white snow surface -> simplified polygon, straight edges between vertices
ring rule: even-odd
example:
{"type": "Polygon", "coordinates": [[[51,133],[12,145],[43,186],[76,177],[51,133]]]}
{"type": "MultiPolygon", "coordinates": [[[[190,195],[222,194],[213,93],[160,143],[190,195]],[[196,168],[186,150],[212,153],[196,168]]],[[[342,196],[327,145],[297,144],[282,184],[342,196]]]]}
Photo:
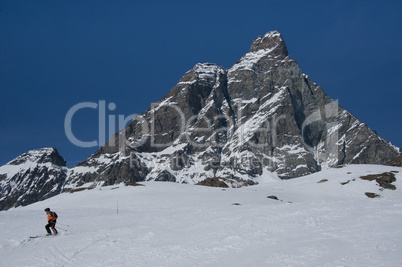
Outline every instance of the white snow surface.
{"type": "Polygon", "coordinates": [[[402,266],[402,234],[402,168],[376,165],[352,165],[337,169],[330,169],[300,178],[282,181],[269,176],[260,178],[260,185],[238,188],[215,188],[184,184],[160,182],[143,182],[144,186],[132,187],[118,185],[73,193],[64,193],[41,202],[0,212],[0,266],[402,266]],[[375,182],[359,179],[362,175],[382,173],[386,171],[395,171],[397,190],[381,189],[375,182]],[[58,213],[59,236],[32,239],[28,236],[45,235],[46,214],[43,210],[48,207],[58,213]],[[365,196],[365,192],[375,192],[383,197],[371,199],[365,196]],[[274,194],[279,200],[266,198],[274,194]],[[326,178],[328,182],[316,183],[326,178]]]}

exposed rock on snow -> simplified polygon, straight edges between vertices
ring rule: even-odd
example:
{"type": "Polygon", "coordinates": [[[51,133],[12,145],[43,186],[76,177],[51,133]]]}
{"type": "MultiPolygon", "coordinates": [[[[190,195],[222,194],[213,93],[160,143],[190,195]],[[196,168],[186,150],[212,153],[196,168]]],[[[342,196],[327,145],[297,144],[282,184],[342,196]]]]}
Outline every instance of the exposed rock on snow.
{"type": "Polygon", "coordinates": [[[395,173],[391,172],[384,172],[386,173],[378,174],[373,174],[359,177],[364,180],[373,181],[375,180],[378,184],[378,185],[384,189],[388,189],[395,190],[396,188],[397,187],[393,184],[392,183],[396,181],[395,173]]]}
{"type": "Polygon", "coordinates": [[[224,181],[227,179],[217,178],[219,177],[216,177],[212,178],[208,178],[196,184],[199,185],[214,187],[218,187],[227,188],[229,187],[227,183],[224,181]]]}
{"type": "Polygon", "coordinates": [[[386,165],[393,166],[397,166],[402,167],[402,153],[400,154],[396,157],[390,161],[386,163],[386,165]]]}

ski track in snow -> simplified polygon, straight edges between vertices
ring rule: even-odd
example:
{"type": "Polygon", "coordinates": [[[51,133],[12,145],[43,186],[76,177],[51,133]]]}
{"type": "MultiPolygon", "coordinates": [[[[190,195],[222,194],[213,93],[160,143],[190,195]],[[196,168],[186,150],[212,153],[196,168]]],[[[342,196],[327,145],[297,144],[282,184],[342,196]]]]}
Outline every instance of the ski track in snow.
{"type": "Polygon", "coordinates": [[[402,168],[370,165],[352,165],[339,169],[330,169],[300,178],[284,181],[266,179],[256,186],[223,189],[173,183],[147,182],[141,187],[126,187],[122,185],[98,188],[70,194],[62,194],[47,200],[27,206],[0,212],[0,266],[248,266],[402,266],[402,228],[399,224],[402,220],[402,168]],[[363,175],[392,171],[397,171],[397,190],[381,190],[375,181],[370,182],[357,178],[363,175]],[[59,236],[33,238],[28,236],[45,235],[46,214],[42,210],[47,206],[59,213],[59,236]],[[364,192],[374,192],[380,194],[382,198],[372,199],[365,196],[364,192]],[[268,199],[269,195],[276,195],[279,200],[268,199]],[[316,183],[324,178],[329,181],[322,183],[316,183]],[[120,208],[117,215],[117,200],[120,208]],[[346,185],[340,184],[349,180],[346,185]]]}

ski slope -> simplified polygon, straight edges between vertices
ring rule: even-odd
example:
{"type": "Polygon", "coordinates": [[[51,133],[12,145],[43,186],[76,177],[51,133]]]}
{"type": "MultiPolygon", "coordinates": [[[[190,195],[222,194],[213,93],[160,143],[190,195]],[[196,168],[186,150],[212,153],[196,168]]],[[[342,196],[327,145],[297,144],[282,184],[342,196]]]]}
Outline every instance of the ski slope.
{"type": "Polygon", "coordinates": [[[338,169],[330,169],[301,178],[283,181],[268,176],[255,186],[225,189],[173,183],[155,182],[146,182],[141,186],[133,187],[121,185],[97,188],[74,193],[67,193],[27,206],[0,212],[0,266],[402,266],[402,168],[396,167],[369,165],[351,165],[338,169]],[[394,184],[397,190],[380,189],[376,182],[359,179],[362,175],[382,173],[394,170],[397,180],[394,184]],[[45,235],[46,214],[43,209],[49,207],[59,214],[58,227],[60,235],[55,237],[28,238],[35,235],[45,235]],[[364,192],[375,192],[382,198],[368,198],[364,192]],[[279,200],[266,197],[275,195],[279,200]],[[323,178],[329,181],[319,183],[323,178]]]}

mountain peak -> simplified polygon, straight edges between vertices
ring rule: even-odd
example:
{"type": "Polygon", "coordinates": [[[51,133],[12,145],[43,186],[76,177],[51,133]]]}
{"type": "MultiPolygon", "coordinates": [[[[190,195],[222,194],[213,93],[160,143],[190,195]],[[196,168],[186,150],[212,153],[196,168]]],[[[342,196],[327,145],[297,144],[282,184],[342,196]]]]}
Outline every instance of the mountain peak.
{"type": "Polygon", "coordinates": [[[59,166],[64,167],[66,166],[66,162],[59,154],[56,148],[54,147],[45,147],[47,148],[34,149],[27,152],[21,155],[8,163],[8,164],[13,165],[18,165],[22,163],[23,162],[46,163],[51,163],[59,166]]]}
{"type": "Polygon", "coordinates": [[[284,57],[288,56],[288,53],[287,48],[281,34],[278,31],[274,30],[276,31],[271,31],[267,33],[263,36],[259,36],[253,40],[252,44],[249,50],[249,52],[255,52],[260,50],[264,50],[268,49],[273,50],[273,55],[278,56],[284,56],[284,57]]]}
{"type": "Polygon", "coordinates": [[[63,185],[67,176],[66,162],[59,154],[56,148],[52,147],[34,149],[29,151],[16,158],[5,165],[0,167],[0,210],[8,209],[12,207],[23,206],[51,197],[60,193],[63,185]]]}

